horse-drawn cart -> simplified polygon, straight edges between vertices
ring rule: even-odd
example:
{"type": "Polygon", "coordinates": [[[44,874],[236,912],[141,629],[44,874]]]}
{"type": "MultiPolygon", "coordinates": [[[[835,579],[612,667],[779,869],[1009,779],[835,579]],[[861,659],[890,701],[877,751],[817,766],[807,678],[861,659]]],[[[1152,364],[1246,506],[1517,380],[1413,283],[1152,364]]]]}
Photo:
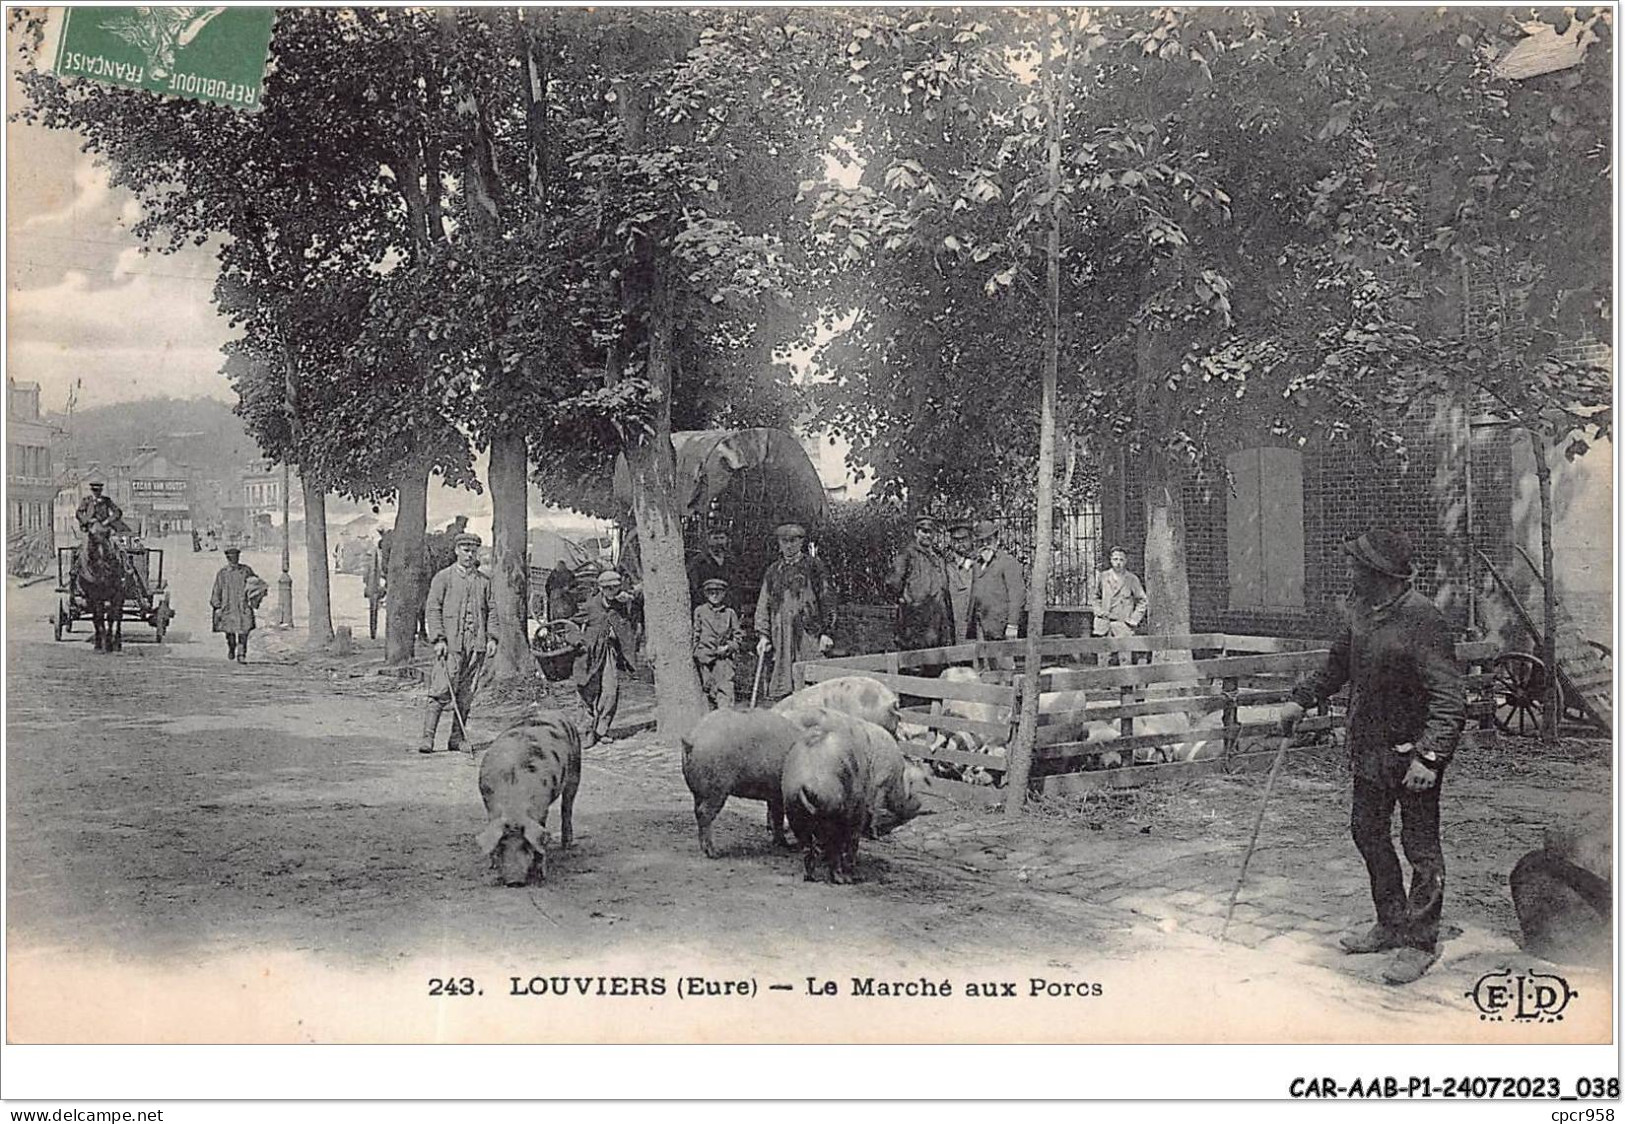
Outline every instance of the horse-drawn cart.
{"type": "MultiPolygon", "coordinates": [[[[175,616],[163,570],[163,550],[124,544],[118,549],[125,562],[124,596],[119,620],[141,622],[153,627],[156,642],[162,642],[171,619],[175,616]]],[[[72,631],[75,622],[90,619],[91,611],[83,592],[74,581],[75,559],[80,547],[66,546],[57,549],[58,591],[59,598],[53,626],[54,638],[59,640],[72,631]]]]}

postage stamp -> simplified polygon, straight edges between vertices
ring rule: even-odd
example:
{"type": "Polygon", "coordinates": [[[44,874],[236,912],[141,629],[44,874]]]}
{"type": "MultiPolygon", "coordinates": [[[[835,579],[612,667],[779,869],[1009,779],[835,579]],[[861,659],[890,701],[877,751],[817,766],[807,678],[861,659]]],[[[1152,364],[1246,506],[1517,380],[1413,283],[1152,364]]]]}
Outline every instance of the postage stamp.
{"type": "Polygon", "coordinates": [[[62,10],[60,32],[52,58],[54,71],[62,77],[83,77],[104,83],[189,98],[249,111],[259,109],[275,9],[267,7],[71,7],[62,10]]]}

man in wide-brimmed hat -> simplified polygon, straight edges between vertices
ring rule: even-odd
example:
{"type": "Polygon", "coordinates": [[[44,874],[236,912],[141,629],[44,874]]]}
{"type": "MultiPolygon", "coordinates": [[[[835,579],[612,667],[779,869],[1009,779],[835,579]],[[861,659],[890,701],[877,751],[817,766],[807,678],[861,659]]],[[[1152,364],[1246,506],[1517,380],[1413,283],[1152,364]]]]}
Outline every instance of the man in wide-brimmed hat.
{"type": "Polygon", "coordinates": [[[456,707],[446,749],[454,751],[463,747],[478,675],[485,662],[495,654],[498,640],[492,630],[494,607],[490,578],[479,569],[480,536],[465,532],[453,536],[454,561],[433,576],[424,610],[424,622],[436,655],[429,694],[424,705],[424,721],[419,753],[433,753],[438,723],[444,708],[455,699],[456,707]]]}
{"type": "Polygon", "coordinates": [[[781,556],[767,567],[762,580],[753,623],[758,636],[758,657],[772,653],[773,663],[766,690],[767,697],[775,700],[784,698],[794,691],[793,663],[815,659],[830,651],[835,620],[834,594],[822,563],[806,553],[806,525],[790,521],[779,524],[775,533],[781,556]]]}
{"type": "Polygon", "coordinates": [[[1368,870],[1377,919],[1370,931],[1345,936],[1340,943],[1350,953],[1396,952],[1382,977],[1394,985],[1418,980],[1436,959],[1445,870],[1440,833],[1440,790],[1443,773],[1455,750],[1465,719],[1465,697],[1451,629],[1441,612],[1410,586],[1414,571],[1411,546],[1404,534],[1379,528],[1346,542],[1351,582],[1346,628],[1335,642],[1323,669],[1300,682],[1280,715],[1283,731],[1290,732],[1306,711],[1349,684],[1347,735],[1353,777],[1352,834],[1368,870]],[[1391,820],[1396,803],[1401,811],[1403,848],[1413,870],[1409,895],[1391,839],[1391,820]]]}
{"type": "Polygon", "coordinates": [[[615,569],[606,569],[597,578],[597,593],[587,599],[578,611],[576,620],[582,629],[574,670],[574,681],[588,714],[588,725],[583,734],[583,744],[588,747],[610,739],[610,732],[618,707],[621,676],[636,670],[636,632],[630,616],[630,598],[623,593],[624,579],[615,569]]]}
{"type": "Polygon", "coordinates": [[[898,601],[897,629],[899,648],[903,650],[935,648],[950,643],[952,638],[948,594],[947,564],[935,546],[937,527],[935,520],[923,516],[915,519],[914,540],[901,548],[894,556],[886,584],[888,590],[898,601]]]}
{"type": "Polygon", "coordinates": [[[1020,564],[997,543],[998,531],[994,521],[984,519],[976,522],[973,531],[977,547],[974,559],[971,595],[972,637],[985,640],[1013,640],[1017,638],[1025,596],[1025,586],[1020,564]]]}

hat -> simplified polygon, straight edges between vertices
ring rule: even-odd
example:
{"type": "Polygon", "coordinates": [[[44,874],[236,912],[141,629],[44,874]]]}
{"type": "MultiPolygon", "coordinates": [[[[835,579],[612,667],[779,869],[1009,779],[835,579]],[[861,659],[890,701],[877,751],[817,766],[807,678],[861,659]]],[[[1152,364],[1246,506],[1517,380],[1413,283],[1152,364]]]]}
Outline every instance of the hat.
{"type": "Polygon", "coordinates": [[[952,537],[971,537],[971,525],[968,521],[958,520],[949,525],[949,532],[952,537]]]}
{"type": "Polygon", "coordinates": [[[241,551],[239,546],[231,545],[225,548],[224,552],[227,556],[236,555],[240,555],[241,551]]]}
{"type": "Polygon", "coordinates": [[[804,538],[806,534],[805,525],[795,521],[788,521],[780,524],[775,528],[775,533],[778,538],[800,537],[804,538]]]}
{"type": "Polygon", "coordinates": [[[618,586],[623,583],[623,578],[618,572],[612,569],[607,569],[600,573],[597,580],[598,587],[618,586]]]}
{"type": "Polygon", "coordinates": [[[1412,557],[1412,547],[1407,537],[1401,533],[1378,528],[1343,543],[1343,549],[1364,566],[1393,578],[1411,578],[1415,572],[1412,557]]]}
{"type": "Polygon", "coordinates": [[[103,488],[106,482],[99,476],[92,476],[87,482],[89,487],[96,489],[103,488]]]}
{"type": "Polygon", "coordinates": [[[975,522],[973,530],[974,537],[978,542],[992,540],[997,536],[998,530],[996,524],[990,520],[983,519],[975,522]]]}
{"type": "Polygon", "coordinates": [[[454,547],[468,544],[477,547],[482,545],[482,540],[478,535],[468,532],[464,532],[456,535],[453,540],[454,547]]]}
{"type": "Polygon", "coordinates": [[[729,587],[729,583],[726,579],[719,577],[712,577],[702,583],[702,590],[708,592],[714,590],[725,590],[729,587]]]}
{"type": "Polygon", "coordinates": [[[934,532],[937,528],[936,520],[929,516],[920,516],[915,519],[915,529],[934,532]]]}

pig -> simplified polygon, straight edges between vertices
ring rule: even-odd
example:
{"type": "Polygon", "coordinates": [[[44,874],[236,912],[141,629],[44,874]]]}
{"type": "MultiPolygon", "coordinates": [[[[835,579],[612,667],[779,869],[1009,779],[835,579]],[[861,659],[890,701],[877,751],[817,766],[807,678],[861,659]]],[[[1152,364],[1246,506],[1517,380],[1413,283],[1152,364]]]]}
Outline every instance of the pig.
{"type": "Polygon", "coordinates": [[[804,879],[817,881],[817,870],[821,860],[832,884],[847,884],[855,881],[855,862],[859,838],[870,817],[870,798],[873,787],[874,760],[867,750],[865,739],[839,724],[808,729],[795,743],[786,757],[780,787],[790,826],[803,847],[804,879]]]}
{"type": "Polygon", "coordinates": [[[872,723],[826,708],[804,708],[789,715],[805,730],[786,760],[782,789],[792,829],[803,845],[807,879],[814,879],[818,857],[824,857],[832,882],[852,882],[858,836],[885,834],[921,813],[920,792],[930,781],[925,770],[907,761],[891,734],[872,723]],[[797,803],[792,803],[792,792],[800,793],[797,803]],[[854,811],[854,798],[862,805],[854,811]],[[858,787],[848,792],[849,783],[858,787]]]}
{"type": "Polygon", "coordinates": [[[896,693],[879,681],[860,675],[851,675],[829,679],[798,690],[775,705],[773,709],[780,713],[808,707],[825,707],[870,721],[895,736],[899,721],[899,699],[896,693]]]}
{"type": "Polygon", "coordinates": [[[572,844],[572,809],[581,778],[581,746],[579,730],[561,714],[544,712],[500,734],[487,748],[479,770],[479,787],[489,819],[486,827],[476,836],[476,842],[489,857],[504,886],[524,886],[534,877],[545,881],[547,872],[546,819],[553,801],[560,802],[560,847],[567,850],[572,844]]]}
{"type": "Polygon", "coordinates": [[[766,710],[716,710],[705,716],[686,737],[681,738],[683,776],[693,796],[701,850],[708,858],[718,857],[712,835],[712,824],[730,796],[766,801],[768,826],[777,845],[790,846],[784,834],[784,812],[780,784],[785,757],[803,730],[785,715],[766,710]]]}
{"type": "Polygon", "coordinates": [[[1523,854],[1510,873],[1509,888],[1521,931],[1521,945],[1527,952],[1558,963],[1607,963],[1611,953],[1613,891],[1611,881],[1613,832],[1604,817],[1581,817],[1580,825],[1546,829],[1543,849],[1523,854]]]}

